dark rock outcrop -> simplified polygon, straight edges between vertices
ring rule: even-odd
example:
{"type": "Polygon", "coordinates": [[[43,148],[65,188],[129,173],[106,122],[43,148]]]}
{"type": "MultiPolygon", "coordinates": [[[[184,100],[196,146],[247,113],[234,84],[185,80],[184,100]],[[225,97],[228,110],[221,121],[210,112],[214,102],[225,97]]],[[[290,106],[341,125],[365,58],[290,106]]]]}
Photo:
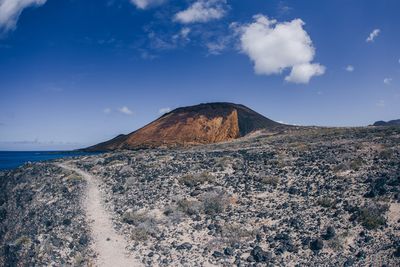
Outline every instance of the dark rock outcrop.
{"type": "Polygon", "coordinates": [[[396,120],[386,121],[377,121],[372,125],[375,126],[400,126],[400,119],[396,120]]]}

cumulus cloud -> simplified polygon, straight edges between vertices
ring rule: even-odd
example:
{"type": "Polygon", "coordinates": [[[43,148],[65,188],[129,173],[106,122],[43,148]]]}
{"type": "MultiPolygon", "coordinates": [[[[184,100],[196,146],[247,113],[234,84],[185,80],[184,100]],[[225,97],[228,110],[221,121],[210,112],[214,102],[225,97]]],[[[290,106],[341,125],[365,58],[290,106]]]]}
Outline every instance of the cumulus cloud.
{"type": "Polygon", "coordinates": [[[325,70],[325,67],[319,64],[315,64],[306,63],[302,64],[294,65],[289,75],[285,77],[285,81],[296,83],[308,83],[313,76],[318,76],[324,74],[325,70]]]}
{"type": "Polygon", "coordinates": [[[325,67],[317,63],[311,63],[315,55],[315,50],[310,37],[307,32],[303,29],[304,22],[300,19],[296,19],[289,22],[278,23],[276,20],[271,20],[267,17],[263,15],[255,15],[253,23],[239,26],[235,26],[240,36],[240,49],[254,62],[254,69],[256,73],[265,75],[278,74],[287,69],[291,70],[289,75],[284,80],[295,83],[308,83],[312,77],[322,75],[325,71],[325,67]]]}
{"type": "Polygon", "coordinates": [[[194,23],[202,23],[222,18],[226,13],[226,0],[198,0],[185,10],[181,11],[176,14],[174,18],[175,20],[185,24],[194,23]]]}
{"type": "Polygon", "coordinates": [[[141,9],[145,9],[156,6],[163,4],[166,1],[164,0],[131,0],[129,1],[137,7],[137,8],[141,9]]]}
{"type": "Polygon", "coordinates": [[[383,80],[384,84],[389,85],[391,84],[393,79],[391,78],[386,78],[383,80]]]}
{"type": "Polygon", "coordinates": [[[375,38],[379,35],[380,31],[380,29],[374,29],[369,35],[366,40],[366,42],[373,42],[375,38]]]}
{"type": "Polygon", "coordinates": [[[354,66],[350,65],[349,65],[344,69],[349,72],[353,72],[354,70],[354,66]]]}
{"type": "Polygon", "coordinates": [[[171,111],[171,108],[167,107],[163,108],[162,107],[159,111],[160,115],[161,114],[167,113],[171,111]]]}
{"type": "Polygon", "coordinates": [[[106,108],[102,111],[106,114],[110,114],[112,112],[111,108],[106,108]]]}
{"type": "Polygon", "coordinates": [[[127,115],[132,115],[133,113],[128,107],[124,106],[120,108],[119,111],[120,112],[127,115]]]}
{"type": "Polygon", "coordinates": [[[15,29],[18,19],[24,9],[31,6],[40,6],[45,4],[47,0],[0,0],[0,32],[6,32],[15,29]]]}

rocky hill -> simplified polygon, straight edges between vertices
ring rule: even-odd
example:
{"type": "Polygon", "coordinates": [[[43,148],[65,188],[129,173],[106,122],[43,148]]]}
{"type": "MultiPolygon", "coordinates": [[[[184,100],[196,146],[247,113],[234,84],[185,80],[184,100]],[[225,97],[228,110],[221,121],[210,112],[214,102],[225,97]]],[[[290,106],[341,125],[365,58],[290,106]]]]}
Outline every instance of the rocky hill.
{"type": "Polygon", "coordinates": [[[170,149],[155,148],[137,151],[118,151],[51,162],[30,164],[10,172],[0,172],[0,266],[111,266],[104,263],[114,262],[116,266],[400,266],[400,127],[365,127],[361,128],[304,128],[275,135],[261,134],[222,143],[170,149]]]}
{"type": "Polygon", "coordinates": [[[373,126],[400,126],[400,119],[396,120],[387,121],[378,121],[373,124],[373,126]]]}
{"type": "Polygon", "coordinates": [[[258,130],[277,131],[290,127],[273,121],[242,105],[227,103],[209,103],[194,106],[178,108],[162,116],[158,119],[138,130],[126,135],[120,135],[110,140],[90,147],[85,149],[87,151],[103,151],[123,149],[128,149],[156,147],[171,147],[215,143],[225,141],[233,140],[258,130]]]}

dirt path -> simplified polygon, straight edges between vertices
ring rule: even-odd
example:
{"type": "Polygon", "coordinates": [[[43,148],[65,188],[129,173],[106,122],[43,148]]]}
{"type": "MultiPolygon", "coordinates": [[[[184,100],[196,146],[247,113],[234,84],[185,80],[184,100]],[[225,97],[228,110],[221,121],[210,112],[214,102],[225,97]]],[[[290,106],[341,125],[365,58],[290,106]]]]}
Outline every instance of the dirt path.
{"type": "Polygon", "coordinates": [[[93,248],[97,254],[96,265],[99,266],[113,266],[117,267],[134,266],[142,266],[142,264],[126,253],[126,249],[127,244],[123,237],[121,236],[114,230],[111,218],[103,205],[101,194],[98,188],[98,183],[95,177],[83,171],[65,164],[59,164],[58,166],[67,170],[73,171],[83,177],[87,182],[87,187],[84,199],[84,206],[92,234],[93,242],[93,248]]]}

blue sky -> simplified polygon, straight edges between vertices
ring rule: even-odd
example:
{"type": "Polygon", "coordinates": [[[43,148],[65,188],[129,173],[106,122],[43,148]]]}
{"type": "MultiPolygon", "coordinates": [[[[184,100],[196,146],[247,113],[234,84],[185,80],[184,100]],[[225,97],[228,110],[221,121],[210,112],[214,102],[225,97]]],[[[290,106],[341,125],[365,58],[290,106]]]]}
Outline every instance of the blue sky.
{"type": "Polygon", "coordinates": [[[205,102],[226,101],[244,104],[273,120],[299,125],[354,126],[367,125],[377,120],[400,119],[400,15],[400,0],[328,0],[324,1],[236,0],[84,0],[0,0],[0,150],[63,149],[78,148],[108,139],[120,133],[128,133],[155,119],[169,109],[205,102]]]}

